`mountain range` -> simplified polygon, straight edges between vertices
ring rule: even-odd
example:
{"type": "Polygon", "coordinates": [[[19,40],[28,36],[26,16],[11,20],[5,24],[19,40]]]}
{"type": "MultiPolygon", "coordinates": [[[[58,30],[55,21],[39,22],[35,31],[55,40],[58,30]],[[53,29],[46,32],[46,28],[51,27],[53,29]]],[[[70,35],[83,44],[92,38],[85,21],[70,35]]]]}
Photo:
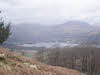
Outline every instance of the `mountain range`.
{"type": "Polygon", "coordinates": [[[80,21],[69,21],[67,22],[62,24],[47,26],[49,25],[33,24],[27,24],[29,23],[25,24],[27,23],[24,24],[24,23],[16,25],[15,24],[12,28],[12,34],[8,41],[8,42],[15,43],[29,43],[44,42],[57,42],[55,41],[62,42],[78,43],[92,43],[99,44],[100,42],[100,38],[99,40],[100,34],[100,26],[98,25],[91,25],[86,22],[80,21]]]}

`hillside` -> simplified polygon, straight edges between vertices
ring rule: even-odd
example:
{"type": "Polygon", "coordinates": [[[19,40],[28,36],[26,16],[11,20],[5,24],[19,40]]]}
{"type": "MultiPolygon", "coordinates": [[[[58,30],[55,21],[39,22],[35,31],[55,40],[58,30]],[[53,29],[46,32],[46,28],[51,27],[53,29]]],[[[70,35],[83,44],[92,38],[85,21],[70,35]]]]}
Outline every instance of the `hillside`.
{"type": "Polygon", "coordinates": [[[50,66],[43,64],[40,63],[35,60],[23,57],[12,53],[5,49],[1,48],[0,49],[0,75],[86,75],[81,73],[80,72],[69,69],[58,67],[54,66],[50,66]]]}

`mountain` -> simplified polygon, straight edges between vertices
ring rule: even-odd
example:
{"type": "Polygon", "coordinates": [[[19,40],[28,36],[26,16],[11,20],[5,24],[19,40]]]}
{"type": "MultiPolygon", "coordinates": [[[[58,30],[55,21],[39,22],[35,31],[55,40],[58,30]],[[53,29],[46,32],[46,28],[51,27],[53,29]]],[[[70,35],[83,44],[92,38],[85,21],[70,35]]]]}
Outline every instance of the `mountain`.
{"type": "Polygon", "coordinates": [[[90,42],[88,43],[96,42],[96,43],[100,42],[99,38],[100,34],[100,26],[93,26],[87,23],[88,22],[76,21],[68,21],[68,22],[61,24],[49,26],[48,25],[32,24],[26,24],[22,23],[24,24],[15,25],[13,28],[12,34],[13,33],[10,39],[8,40],[11,42],[16,42],[27,43],[42,42],[46,42],[57,41],[61,42],[66,41],[64,42],[68,41],[74,43],[85,43],[90,42]]]}
{"type": "Polygon", "coordinates": [[[55,66],[52,66],[48,65],[50,66],[41,63],[35,60],[20,56],[12,53],[5,49],[1,48],[0,49],[0,75],[86,75],[84,74],[83,74],[77,71],[65,68],[63,68],[55,66]]]}
{"type": "Polygon", "coordinates": [[[12,34],[13,33],[11,37],[11,41],[18,42],[32,42],[45,41],[43,40],[49,39],[49,41],[51,36],[52,38],[52,33],[51,29],[53,28],[50,27],[36,24],[19,24],[21,25],[17,25],[14,27],[13,28],[12,32],[13,30],[12,34]],[[50,35],[49,36],[49,34],[50,34],[50,35]]]}
{"type": "Polygon", "coordinates": [[[69,40],[73,42],[80,43],[97,43],[95,44],[99,43],[100,45],[100,38],[99,40],[100,36],[100,26],[95,26],[91,25],[86,22],[78,21],[70,21],[63,24],[59,24],[61,25],[55,27],[56,32],[59,32],[57,33],[62,34],[61,37],[61,41],[62,39],[65,40],[69,40]]]}

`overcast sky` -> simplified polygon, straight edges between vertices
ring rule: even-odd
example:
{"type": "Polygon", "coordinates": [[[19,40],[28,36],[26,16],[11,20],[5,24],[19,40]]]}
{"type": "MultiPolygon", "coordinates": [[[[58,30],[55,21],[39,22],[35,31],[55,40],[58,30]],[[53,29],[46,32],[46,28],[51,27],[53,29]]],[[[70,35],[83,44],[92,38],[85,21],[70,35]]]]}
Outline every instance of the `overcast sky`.
{"type": "Polygon", "coordinates": [[[100,22],[100,0],[0,0],[0,9],[2,10],[2,14],[5,19],[6,17],[6,20],[8,20],[14,23],[39,23],[48,25],[49,24],[54,24],[61,23],[65,22],[69,20],[79,20],[86,21],[90,23],[92,23],[99,24],[100,22]]]}

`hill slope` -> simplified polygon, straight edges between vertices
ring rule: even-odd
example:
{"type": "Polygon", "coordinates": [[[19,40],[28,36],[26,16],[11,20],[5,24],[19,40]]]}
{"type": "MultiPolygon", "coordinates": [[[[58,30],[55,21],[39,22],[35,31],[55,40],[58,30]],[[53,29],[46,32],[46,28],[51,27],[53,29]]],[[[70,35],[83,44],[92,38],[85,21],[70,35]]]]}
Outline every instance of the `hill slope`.
{"type": "Polygon", "coordinates": [[[5,49],[1,48],[0,49],[0,75],[86,75],[81,73],[80,72],[69,69],[59,67],[47,66],[49,65],[42,64],[34,60],[31,60],[31,59],[20,56],[17,55],[12,53],[5,49]]]}

